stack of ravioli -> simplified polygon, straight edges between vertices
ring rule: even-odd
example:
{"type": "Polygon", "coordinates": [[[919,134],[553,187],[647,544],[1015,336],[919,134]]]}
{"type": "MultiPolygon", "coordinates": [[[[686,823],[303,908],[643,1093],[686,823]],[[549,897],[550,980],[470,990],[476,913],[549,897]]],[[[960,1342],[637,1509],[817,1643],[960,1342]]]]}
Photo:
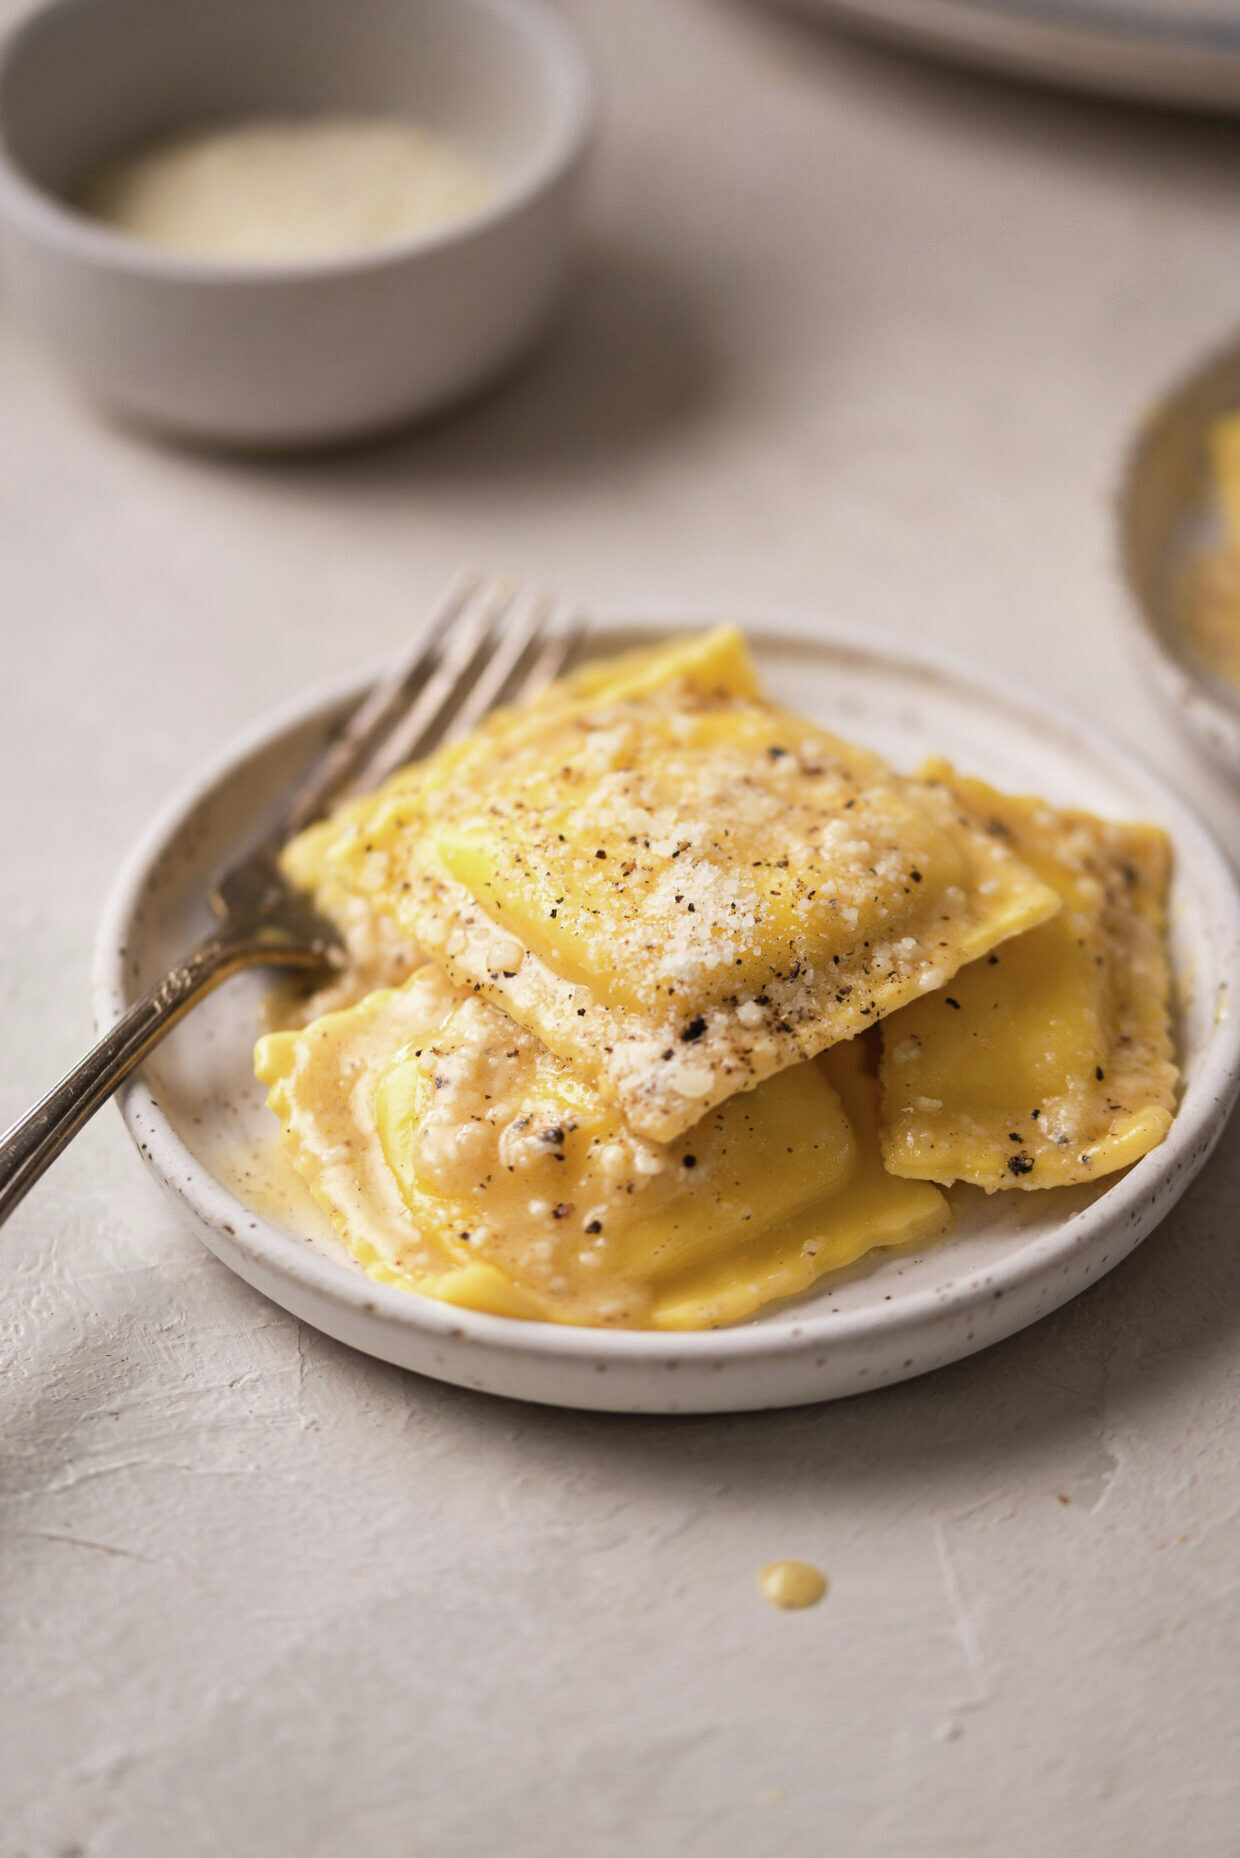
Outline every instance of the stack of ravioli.
{"type": "Polygon", "coordinates": [[[454,1303],[511,1316],[614,1327],[692,1330],[739,1320],[877,1249],[918,1247],[949,1228],[951,1184],[1030,1190],[1093,1181],[1138,1159],[1166,1134],[1175,1097],[1163,914],[1170,856],[1162,833],[1003,795],[936,762],[913,780],[764,696],[741,635],[727,628],[585,667],[307,830],[285,848],[285,873],[340,925],[356,960],[344,988],[315,1002],[307,1022],[261,1039],[256,1059],[291,1160],[353,1254],[373,1276],[454,1303]]]}

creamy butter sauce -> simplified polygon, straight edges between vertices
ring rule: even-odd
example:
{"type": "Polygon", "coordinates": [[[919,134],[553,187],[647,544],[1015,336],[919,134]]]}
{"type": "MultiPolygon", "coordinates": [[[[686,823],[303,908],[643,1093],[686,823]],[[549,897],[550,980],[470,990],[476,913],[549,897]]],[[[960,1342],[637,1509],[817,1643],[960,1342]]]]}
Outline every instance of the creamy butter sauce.
{"type": "Polygon", "coordinates": [[[759,1571],[758,1588],[761,1595],[772,1605],[784,1610],[799,1610],[815,1605],[825,1596],[828,1584],[826,1577],[813,1565],[799,1560],[785,1559],[768,1564],[759,1571]]]}
{"type": "Polygon", "coordinates": [[[260,1139],[222,1144],[211,1158],[216,1175],[255,1215],[337,1251],[339,1242],[328,1220],[291,1162],[278,1133],[260,1139]]]}

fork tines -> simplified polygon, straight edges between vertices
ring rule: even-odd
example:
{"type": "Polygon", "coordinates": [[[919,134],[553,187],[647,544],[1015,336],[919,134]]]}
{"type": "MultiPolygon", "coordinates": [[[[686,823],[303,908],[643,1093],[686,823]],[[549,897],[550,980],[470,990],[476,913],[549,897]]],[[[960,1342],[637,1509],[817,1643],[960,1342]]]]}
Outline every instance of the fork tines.
{"type": "Polygon", "coordinates": [[[509,578],[489,582],[478,572],[459,574],[444,594],[417,646],[369,691],[294,796],[282,825],[284,836],[302,829],[346,796],[370,790],[401,765],[472,729],[489,710],[504,702],[528,700],[567,665],[585,630],[581,617],[544,594],[524,594],[509,578]]]}

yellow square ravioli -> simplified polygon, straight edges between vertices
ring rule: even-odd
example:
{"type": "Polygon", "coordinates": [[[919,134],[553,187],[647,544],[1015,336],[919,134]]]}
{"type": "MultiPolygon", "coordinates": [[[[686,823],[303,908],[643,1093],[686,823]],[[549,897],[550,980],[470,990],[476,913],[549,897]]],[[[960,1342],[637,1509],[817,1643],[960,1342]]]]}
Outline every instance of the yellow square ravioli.
{"type": "Polygon", "coordinates": [[[658,1141],[672,1141],[716,1103],[854,1034],[949,978],[959,967],[1059,909],[1059,898],[1003,844],[976,826],[947,789],[895,776],[881,759],[801,720],[760,695],[739,634],[728,628],[570,679],[532,707],[494,720],[476,740],[446,750],[288,851],[287,870],[333,908],[341,895],[362,896],[463,986],[481,992],[616,1102],[633,1130],[658,1141]]]}
{"type": "Polygon", "coordinates": [[[345,944],[351,973],[331,993],[355,1001],[374,988],[399,984],[419,961],[417,949],[396,925],[397,899],[385,888],[386,865],[371,854],[375,821],[388,818],[388,806],[399,803],[404,820],[435,813],[461,782],[485,780],[487,770],[529,737],[546,731],[551,723],[575,717],[603,699],[638,698],[648,689],[672,681],[714,696],[755,694],[758,685],[742,636],[727,628],[669,646],[641,649],[588,665],[554,682],[532,702],[491,712],[467,737],[397,771],[375,791],[341,804],[330,815],[297,834],[283,849],[280,864],[293,886],[313,893],[317,907],[337,925],[345,944]]]}
{"type": "Polygon", "coordinates": [[[260,1041],[256,1059],[292,1160],[352,1251],[373,1275],[454,1302],[513,1316],[622,1327],[697,1328],[742,1317],[876,1246],[907,1244],[936,1234],[948,1223],[947,1205],[935,1188],[885,1176],[878,1151],[873,1079],[862,1076],[860,1051],[789,1069],[711,1112],[674,1144],[660,1148],[631,1133],[613,1108],[505,1015],[426,966],[397,990],[378,990],[357,1006],[260,1041]]]}
{"type": "MultiPolygon", "coordinates": [[[[953,1219],[947,1199],[927,1182],[900,1179],[885,1170],[879,1139],[878,1083],[867,1067],[869,1039],[865,1036],[832,1047],[803,1069],[820,1071],[837,1093],[851,1126],[856,1146],[856,1165],[843,1185],[796,1216],[733,1248],[684,1263],[661,1282],[656,1326],[664,1329],[712,1327],[740,1319],[772,1300],[804,1292],[829,1272],[843,1269],[875,1251],[907,1251],[943,1236],[953,1219]]],[[[754,1091],[757,1099],[772,1087],[773,1080],[754,1091]]]]}
{"type": "Polygon", "coordinates": [[[962,970],[947,986],[884,1023],[882,1143],[886,1166],[898,1175],[947,1183],[961,1179],[986,1188],[1041,1188],[1089,1181],[1134,1161],[1162,1140],[1171,1120],[1177,1079],[1169,1023],[1169,973],[1163,924],[1170,851],[1164,834],[1154,827],[1111,823],[1082,812],[1054,810],[1038,799],[1003,795],[978,780],[959,778],[946,764],[931,764],[922,774],[943,783],[995,838],[1013,848],[1064,899],[1062,913],[962,970]]]}

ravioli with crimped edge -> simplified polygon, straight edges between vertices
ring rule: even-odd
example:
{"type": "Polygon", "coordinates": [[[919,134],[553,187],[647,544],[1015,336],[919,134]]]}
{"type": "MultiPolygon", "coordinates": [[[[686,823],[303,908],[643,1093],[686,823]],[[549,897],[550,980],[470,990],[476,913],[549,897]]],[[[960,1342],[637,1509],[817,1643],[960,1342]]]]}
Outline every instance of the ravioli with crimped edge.
{"type": "Polygon", "coordinates": [[[596,1090],[506,1016],[427,964],[396,990],[377,990],[359,1004],[260,1041],[256,1063],[294,1165],[355,1256],[374,1277],[497,1314],[609,1327],[696,1328],[737,1320],[877,1248],[907,1247],[945,1231],[951,1211],[937,1188],[893,1178],[883,1170],[877,1135],[877,1082],[866,1070],[860,1041],[786,1070],[716,1108],[673,1144],[659,1146],[633,1133],[596,1090]]]}
{"type": "Polygon", "coordinates": [[[871,1254],[925,1245],[950,1228],[953,1192],[1092,1181],[1140,1157],[1164,1135],[1175,1104],[1163,914],[1169,852],[1162,834],[1003,795],[936,762],[909,779],[874,754],[801,720],[762,695],[741,635],[727,628],[586,667],[339,810],[286,847],[285,872],[342,926],[350,970],[259,1043],[256,1059],[290,1159],[358,1261],[375,1278],[496,1315],[618,1328],[693,1329],[742,1320],[871,1254]]]}
{"type": "Polygon", "coordinates": [[[1177,1081],[1169,1012],[1170,978],[1163,921],[1171,852],[1165,835],[1153,826],[1115,823],[1078,811],[1054,809],[1038,798],[1008,796],[941,763],[928,763],[921,774],[949,789],[991,835],[1008,846],[1063,898],[1058,915],[960,971],[949,986],[884,1022],[882,1142],[887,1169],[909,1178],[970,1182],[985,1189],[1034,1189],[1085,1183],[1130,1165],[1163,1140],[1172,1118],[1177,1081]]]}
{"type": "Polygon", "coordinates": [[[441,752],[289,846],[284,868],[330,912],[359,897],[447,970],[457,984],[481,992],[618,1105],[635,1132],[670,1142],[717,1103],[858,1032],[949,979],[961,966],[1059,910],[1059,896],[970,817],[947,788],[897,776],[882,759],[804,721],[762,696],[741,635],[730,627],[590,669],[555,686],[536,704],[495,716],[474,739],[441,752]]]}

